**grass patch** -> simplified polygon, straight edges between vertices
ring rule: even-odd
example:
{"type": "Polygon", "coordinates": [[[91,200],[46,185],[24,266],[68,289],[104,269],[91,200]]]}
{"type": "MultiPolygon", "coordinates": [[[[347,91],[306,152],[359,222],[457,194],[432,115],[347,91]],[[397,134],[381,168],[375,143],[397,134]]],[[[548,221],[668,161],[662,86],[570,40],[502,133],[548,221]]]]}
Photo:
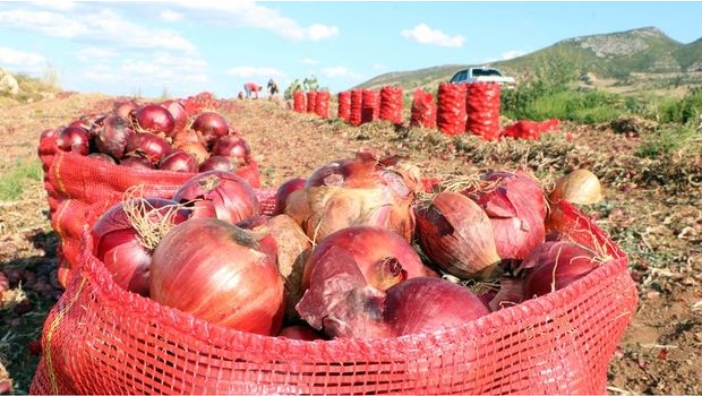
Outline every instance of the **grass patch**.
{"type": "Polygon", "coordinates": [[[656,159],[680,151],[691,153],[697,153],[702,152],[702,138],[696,130],[689,126],[671,125],[663,128],[660,128],[650,135],[645,135],[636,153],[637,157],[656,159]]]}
{"type": "Polygon", "coordinates": [[[8,173],[0,178],[0,201],[16,201],[21,197],[28,181],[40,181],[43,176],[43,172],[41,164],[39,161],[31,161],[19,163],[8,173]]]}

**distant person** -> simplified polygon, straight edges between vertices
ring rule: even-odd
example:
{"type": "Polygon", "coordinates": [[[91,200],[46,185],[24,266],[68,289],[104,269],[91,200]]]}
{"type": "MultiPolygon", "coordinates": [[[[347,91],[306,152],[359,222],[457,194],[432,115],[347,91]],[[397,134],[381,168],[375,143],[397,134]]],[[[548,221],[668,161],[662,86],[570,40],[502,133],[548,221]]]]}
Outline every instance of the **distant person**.
{"type": "Polygon", "coordinates": [[[267,86],[269,93],[270,97],[272,97],[276,95],[279,91],[279,89],[277,84],[272,78],[270,79],[269,80],[267,86]]]}
{"type": "Polygon", "coordinates": [[[251,98],[252,94],[253,94],[255,99],[258,99],[258,93],[261,89],[261,86],[257,85],[258,84],[251,82],[247,82],[249,83],[244,84],[244,88],[246,95],[247,99],[251,98]]]}

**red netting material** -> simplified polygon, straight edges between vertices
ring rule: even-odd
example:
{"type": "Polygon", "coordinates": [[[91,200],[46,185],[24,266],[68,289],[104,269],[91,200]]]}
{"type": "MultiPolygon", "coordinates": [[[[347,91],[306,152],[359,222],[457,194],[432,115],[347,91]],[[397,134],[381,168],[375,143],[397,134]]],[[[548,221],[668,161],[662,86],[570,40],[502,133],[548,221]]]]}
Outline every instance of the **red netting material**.
{"type": "Polygon", "coordinates": [[[350,107],[350,111],[349,122],[352,126],[357,126],[361,125],[362,121],[362,115],[363,95],[364,89],[355,89],[351,91],[350,107]]]}
{"type": "Polygon", "coordinates": [[[591,222],[567,203],[557,208],[564,220],[563,231],[577,241],[605,249],[612,259],[589,275],[561,290],[493,313],[459,327],[431,333],[384,339],[353,339],[326,341],[304,341],[255,335],[217,327],[117,287],[102,264],[89,253],[90,241],[87,234],[81,269],[46,319],[43,335],[43,354],[30,390],[31,394],[272,394],[602,394],[606,393],[607,369],[616,347],[631,319],[637,302],[636,287],[628,272],[626,255],[591,222]]]}
{"type": "Polygon", "coordinates": [[[520,120],[508,126],[501,131],[501,137],[511,137],[517,139],[538,140],[542,133],[551,131],[557,129],[559,124],[559,119],[552,119],[541,122],[528,120],[520,120]]]}
{"type": "Polygon", "coordinates": [[[298,90],[294,92],[293,97],[293,109],[295,112],[302,113],[306,112],[306,97],[304,92],[299,90],[298,90]]]}
{"type": "Polygon", "coordinates": [[[330,93],[326,91],[318,91],[316,97],[316,102],[315,111],[318,116],[324,119],[329,119],[329,111],[330,93]]]}
{"type": "Polygon", "coordinates": [[[379,118],[393,123],[400,126],[403,122],[403,91],[401,87],[385,86],[380,89],[380,103],[379,118]]]}
{"type": "MultiPolygon", "coordinates": [[[[105,209],[123,199],[126,191],[135,186],[142,185],[141,193],[145,196],[164,198],[171,198],[174,192],[187,180],[194,176],[194,173],[181,173],[158,170],[142,170],[109,164],[84,156],[55,150],[55,139],[45,139],[40,142],[38,153],[44,170],[44,185],[48,197],[51,224],[58,237],[59,279],[64,286],[79,263],[81,239],[84,228],[90,225],[86,220],[86,212],[92,205],[101,204],[105,209]]],[[[248,166],[238,169],[235,173],[247,181],[255,188],[260,188],[260,176],[257,163],[253,160],[248,166]]]]}
{"type": "Polygon", "coordinates": [[[484,140],[494,140],[499,139],[501,130],[500,125],[500,95],[501,89],[499,84],[491,83],[479,83],[468,84],[468,92],[466,100],[467,112],[467,118],[465,130],[474,134],[480,137],[484,140]]]}
{"type": "Polygon", "coordinates": [[[440,83],[437,95],[437,126],[440,131],[449,136],[455,136],[464,133],[466,129],[466,104],[467,84],[440,83]]]}
{"type": "Polygon", "coordinates": [[[306,93],[307,103],[307,110],[306,108],[307,113],[315,113],[316,111],[316,106],[317,102],[316,98],[317,96],[317,92],[315,91],[310,91],[306,93]]]}
{"type": "Polygon", "coordinates": [[[338,118],[347,123],[349,122],[351,105],[351,92],[349,91],[338,92],[338,118]]]}
{"type": "Polygon", "coordinates": [[[378,119],[379,115],[380,103],[380,94],[379,90],[364,89],[362,93],[361,123],[367,123],[372,122],[378,119]]]}
{"type": "Polygon", "coordinates": [[[436,115],[437,107],[432,94],[419,88],[415,90],[412,103],[411,112],[410,127],[414,128],[419,127],[430,129],[436,128],[436,115]]]}

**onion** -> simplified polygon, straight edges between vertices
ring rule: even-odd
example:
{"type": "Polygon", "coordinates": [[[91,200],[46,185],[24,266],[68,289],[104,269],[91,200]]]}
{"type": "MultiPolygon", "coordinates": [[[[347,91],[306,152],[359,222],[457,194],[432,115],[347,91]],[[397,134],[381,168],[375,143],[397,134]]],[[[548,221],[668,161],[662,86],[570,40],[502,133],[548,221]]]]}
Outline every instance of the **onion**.
{"type": "Polygon", "coordinates": [[[152,170],[156,168],[153,163],[149,160],[143,157],[137,156],[126,156],[120,160],[119,165],[139,169],[152,170]]]}
{"type": "Polygon", "coordinates": [[[179,101],[173,100],[168,100],[160,104],[168,110],[173,117],[174,121],[173,133],[169,136],[173,137],[176,134],[182,131],[186,128],[188,121],[188,115],[183,105],[179,101]]]}
{"type": "Polygon", "coordinates": [[[256,196],[255,192],[245,180],[235,174],[215,171],[198,174],[186,181],[173,195],[174,200],[192,207],[192,217],[215,217],[231,224],[235,224],[243,220],[260,214],[260,205],[256,196]]]}
{"type": "Polygon", "coordinates": [[[233,164],[230,158],[228,157],[217,155],[213,155],[203,162],[199,167],[199,172],[217,171],[226,172],[234,172],[239,168],[233,164]]]}
{"type": "Polygon", "coordinates": [[[165,139],[156,135],[148,133],[136,133],[128,137],[126,148],[126,156],[139,156],[148,159],[151,163],[155,165],[167,154],[171,151],[171,146],[165,139]]]}
{"type": "Polygon", "coordinates": [[[305,189],[311,214],[305,227],[309,238],[317,241],[338,230],[353,225],[370,225],[382,227],[398,233],[408,241],[412,239],[415,226],[415,218],[411,207],[415,197],[414,191],[408,187],[400,174],[392,170],[391,165],[380,159],[371,151],[362,150],[352,159],[331,162],[317,169],[307,180],[305,189]]]}
{"type": "Polygon", "coordinates": [[[312,269],[310,276],[310,287],[305,292],[296,309],[302,319],[315,329],[322,331],[330,338],[361,338],[365,337],[380,338],[389,336],[389,328],[382,320],[382,314],[384,299],[384,293],[366,284],[365,278],[349,251],[332,245],[319,259],[319,264],[312,269]]]}
{"type": "Polygon", "coordinates": [[[465,287],[440,278],[426,277],[420,277],[407,280],[394,286],[387,291],[383,319],[388,325],[395,336],[401,336],[411,334],[431,333],[440,330],[456,327],[486,315],[490,312],[483,302],[478,297],[465,287]]]}
{"type": "Polygon", "coordinates": [[[173,148],[182,150],[191,155],[197,162],[198,166],[202,164],[209,158],[209,154],[206,148],[199,142],[194,142],[188,141],[180,142],[173,144],[173,148]]]}
{"type": "Polygon", "coordinates": [[[302,340],[306,341],[323,340],[324,336],[307,325],[290,325],[282,328],[277,337],[283,337],[291,339],[302,340]]]}
{"type": "Polygon", "coordinates": [[[147,104],[136,110],[134,116],[137,127],[139,132],[148,132],[166,137],[171,137],[175,131],[175,121],[173,115],[164,107],[158,104],[147,104]]]}
{"type": "Polygon", "coordinates": [[[500,309],[509,307],[521,303],[524,297],[524,284],[523,279],[504,276],[500,280],[500,287],[487,303],[491,311],[496,311],[500,309]]]}
{"type": "Polygon", "coordinates": [[[558,179],[554,188],[549,195],[550,202],[557,202],[561,200],[565,200],[573,204],[586,205],[590,205],[599,202],[602,198],[602,192],[600,182],[596,175],[586,169],[578,169],[558,179]]]}
{"type": "Polygon", "coordinates": [[[595,252],[577,243],[562,241],[558,242],[544,242],[532,251],[522,262],[521,269],[530,269],[524,281],[524,297],[540,296],[558,290],[585,276],[601,265],[602,261],[595,252]]]}
{"type": "Polygon", "coordinates": [[[286,181],[280,185],[276,191],[275,196],[275,206],[274,213],[277,214],[285,213],[288,199],[291,193],[304,189],[306,181],[306,179],[300,178],[295,178],[286,181]]]}
{"type": "Polygon", "coordinates": [[[276,267],[276,244],[270,235],[245,230],[217,219],[207,218],[193,218],[174,227],[162,240],[154,252],[150,280],[150,291],[152,299],[162,304],[191,314],[196,317],[224,327],[265,335],[276,335],[280,331],[283,315],[283,282],[276,267]]]}
{"type": "Polygon", "coordinates": [[[108,163],[113,164],[117,164],[117,162],[114,158],[109,155],[102,153],[92,153],[87,156],[87,157],[96,159],[97,160],[108,163]]]}
{"type": "Polygon", "coordinates": [[[180,145],[187,143],[202,143],[199,138],[197,134],[194,130],[190,129],[185,129],[175,133],[172,140],[173,147],[177,147],[180,145]]]}
{"type": "Polygon", "coordinates": [[[490,221],[485,212],[471,199],[461,194],[448,191],[442,191],[433,198],[430,205],[417,208],[417,232],[420,245],[422,249],[434,264],[450,274],[463,279],[472,278],[489,282],[499,275],[500,269],[498,265],[501,260],[497,251],[490,221]]]}
{"type": "Polygon", "coordinates": [[[198,115],[193,122],[191,128],[196,131],[201,140],[209,147],[219,138],[229,134],[229,126],[226,120],[217,112],[209,111],[211,112],[203,112],[198,115]]]}
{"type": "Polygon", "coordinates": [[[194,173],[198,173],[198,168],[196,160],[188,153],[180,149],[173,149],[170,153],[163,157],[159,163],[158,168],[164,170],[175,172],[194,173]]]}
{"type": "Polygon", "coordinates": [[[116,115],[127,121],[133,120],[134,113],[140,106],[138,103],[132,100],[123,102],[115,103],[114,112],[116,115]]]}
{"type": "Polygon", "coordinates": [[[227,135],[217,138],[214,142],[212,148],[212,155],[219,155],[229,157],[239,166],[246,166],[250,161],[251,150],[247,142],[241,136],[231,136],[227,135]]]}
{"type": "Polygon", "coordinates": [[[335,232],[324,239],[316,246],[309,258],[303,272],[302,283],[303,289],[310,288],[311,274],[316,266],[321,265],[321,261],[328,257],[326,252],[332,248],[344,250],[358,267],[365,279],[365,283],[379,290],[384,291],[396,284],[407,279],[426,275],[425,268],[419,256],[409,243],[396,233],[379,227],[369,226],[351,226],[335,232]]]}
{"type": "Polygon", "coordinates": [[[526,173],[519,171],[515,173],[509,172],[489,172],[483,176],[479,185],[463,190],[462,193],[476,201],[484,210],[490,219],[498,253],[501,258],[506,260],[513,259],[520,260],[533,249],[545,240],[545,221],[548,207],[544,193],[538,182],[526,173]]]}
{"type": "Polygon", "coordinates": [[[61,130],[56,141],[57,146],[60,150],[79,154],[85,156],[90,152],[90,132],[85,128],[74,126],[70,126],[61,130]]]}
{"type": "Polygon", "coordinates": [[[102,125],[98,130],[95,140],[97,150],[102,153],[107,154],[117,159],[121,159],[125,154],[128,140],[132,136],[136,134],[129,126],[127,121],[116,115],[109,115],[104,121],[102,125]]]}
{"type": "Polygon", "coordinates": [[[178,208],[177,202],[171,200],[156,198],[135,198],[115,204],[99,217],[91,229],[91,234],[93,238],[93,253],[97,259],[102,261],[117,285],[129,291],[147,296],[149,291],[148,281],[151,262],[151,253],[163,236],[175,225],[185,221],[188,217],[187,211],[178,208]]]}

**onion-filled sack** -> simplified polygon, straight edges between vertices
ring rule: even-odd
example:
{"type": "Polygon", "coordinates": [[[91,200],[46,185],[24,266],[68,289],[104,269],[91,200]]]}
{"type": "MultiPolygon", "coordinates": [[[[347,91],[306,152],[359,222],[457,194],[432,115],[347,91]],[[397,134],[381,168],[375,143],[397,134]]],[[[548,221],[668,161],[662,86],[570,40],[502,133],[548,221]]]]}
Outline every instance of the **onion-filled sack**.
{"type": "Polygon", "coordinates": [[[316,97],[315,113],[321,118],[326,119],[330,118],[329,117],[329,111],[330,93],[327,91],[318,91],[316,97]]]}
{"type": "Polygon", "coordinates": [[[431,93],[423,91],[422,89],[416,89],[414,93],[411,111],[410,127],[418,127],[432,129],[436,127],[436,116],[437,106],[431,93]]]}
{"type": "Polygon", "coordinates": [[[397,125],[401,125],[403,117],[402,115],[403,105],[403,91],[401,87],[385,86],[380,89],[380,103],[379,118],[397,125]]]}
{"type": "Polygon", "coordinates": [[[466,100],[467,84],[440,83],[437,95],[437,126],[440,131],[449,136],[455,136],[464,133],[466,128],[466,100]]]}
{"type": "Polygon", "coordinates": [[[349,91],[338,92],[338,118],[347,123],[349,122],[351,106],[351,92],[349,91]]]}
{"type": "Polygon", "coordinates": [[[379,118],[380,94],[379,90],[364,89],[362,93],[361,123],[367,123],[375,121],[379,118]]]}
{"type": "Polygon", "coordinates": [[[361,125],[362,121],[363,92],[366,91],[363,89],[355,89],[351,91],[350,106],[349,124],[353,126],[357,126],[361,125]]]}
{"type": "Polygon", "coordinates": [[[400,394],[606,394],[608,367],[617,346],[632,318],[637,302],[636,286],[628,271],[626,254],[593,223],[573,206],[564,201],[550,209],[559,213],[552,225],[575,242],[604,251],[610,258],[585,276],[556,291],[435,331],[377,338],[306,339],[270,336],[218,326],[176,309],[168,307],[117,286],[103,264],[91,254],[88,235],[80,271],[72,279],[66,291],[48,315],[42,335],[43,353],[29,392],[37,394],[400,394]]]}
{"type": "Polygon", "coordinates": [[[307,105],[306,104],[306,96],[304,92],[300,90],[298,90],[294,92],[293,97],[293,109],[295,112],[302,113],[306,112],[307,105]]]}
{"type": "Polygon", "coordinates": [[[465,126],[465,130],[474,134],[480,137],[484,140],[495,140],[499,139],[501,131],[500,124],[500,97],[501,89],[499,84],[493,83],[478,82],[467,84],[468,88],[466,103],[467,111],[467,118],[465,126]]]}
{"type": "Polygon", "coordinates": [[[307,105],[306,112],[309,113],[316,113],[317,97],[317,91],[308,91],[306,94],[307,101],[307,105]]]}

